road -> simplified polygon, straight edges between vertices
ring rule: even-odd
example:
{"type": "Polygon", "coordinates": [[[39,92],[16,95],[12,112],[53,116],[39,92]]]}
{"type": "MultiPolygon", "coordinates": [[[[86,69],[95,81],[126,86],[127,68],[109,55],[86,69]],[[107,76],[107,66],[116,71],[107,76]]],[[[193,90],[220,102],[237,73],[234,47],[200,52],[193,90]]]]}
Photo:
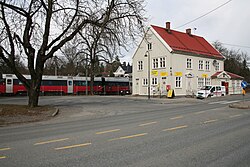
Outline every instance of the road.
{"type": "MultiPolygon", "coordinates": [[[[117,166],[122,167],[129,166],[133,167],[190,166],[229,166],[246,167],[250,166],[250,111],[230,108],[229,109],[228,104],[241,100],[242,96],[226,96],[228,97],[214,98],[203,100],[185,100],[181,99],[169,100],[164,99],[158,100],[150,100],[137,98],[117,97],[91,97],[87,99],[86,97],[45,97],[41,99],[41,104],[48,104],[54,98],[54,105],[59,107],[64,113],[56,119],[44,122],[0,128],[0,166],[9,167],[25,167],[42,166],[46,167],[55,166],[64,166],[76,167],[81,166],[106,167],[117,166]],[[94,110],[106,110],[105,115],[102,113],[96,117],[83,114],[81,108],[85,108],[88,113],[94,110]],[[70,108],[74,108],[74,112],[71,113],[70,108]]],[[[25,98],[10,98],[12,102],[21,103],[25,101],[25,98]]],[[[8,99],[4,98],[0,102],[7,103],[8,99]]],[[[245,99],[250,100],[249,95],[245,99]]]]}

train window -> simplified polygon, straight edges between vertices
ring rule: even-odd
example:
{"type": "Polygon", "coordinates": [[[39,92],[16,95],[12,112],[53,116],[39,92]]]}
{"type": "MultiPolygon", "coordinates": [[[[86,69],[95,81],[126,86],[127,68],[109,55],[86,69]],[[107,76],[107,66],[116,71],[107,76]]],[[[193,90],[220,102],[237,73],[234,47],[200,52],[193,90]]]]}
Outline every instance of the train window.
{"type": "Polygon", "coordinates": [[[44,86],[66,86],[67,85],[67,81],[65,80],[42,80],[41,85],[44,86]]]}
{"type": "Polygon", "coordinates": [[[0,85],[4,85],[5,81],[4,79],[0,79],[0,85]]]}
{"type": "MultiPolygon", "coordinates": [[[[86,81],[82,81],[76,80],[78,81],[73,81],[73,85],[76,86],[86,86],[86,81]]],[[[89,85],[89,84],[88,83],[88,85],[89,85]]]]}
{"type": "Polygon", "coordinates": [[[10,85],[12,84],[12,80],[11,79],[7,79],[7,84],[10,85]]]}
{"type": "Polygon", "coordinates": [[[20,80],[16,79],[14,79],[13,82],[14,85],[22,85],[22,82],[20,80]]]}
{"type": "Polygon", "coordinates": [[[72,85],[72,81],[68,81],[68,85],[71,86],[72,85]]]}

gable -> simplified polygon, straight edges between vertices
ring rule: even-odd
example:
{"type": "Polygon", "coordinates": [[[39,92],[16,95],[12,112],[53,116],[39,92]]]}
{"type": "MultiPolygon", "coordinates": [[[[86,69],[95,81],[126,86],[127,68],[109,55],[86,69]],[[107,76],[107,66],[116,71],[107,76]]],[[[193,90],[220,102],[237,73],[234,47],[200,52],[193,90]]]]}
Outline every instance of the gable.
{"type": "Polygon", "coordinates": [[[113,73],[115,74],[119,74],[117,75],[121,74],[125,74],[125,72],[121,66],[119,66],[115,72],[113,73]]]}

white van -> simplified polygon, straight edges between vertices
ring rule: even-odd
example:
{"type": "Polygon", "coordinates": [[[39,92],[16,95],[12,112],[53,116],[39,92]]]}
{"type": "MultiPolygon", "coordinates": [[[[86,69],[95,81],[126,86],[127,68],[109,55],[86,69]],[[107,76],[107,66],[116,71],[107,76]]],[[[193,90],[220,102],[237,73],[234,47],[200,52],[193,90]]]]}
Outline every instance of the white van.
{"type": "Polygon", "coordinates": [[[209,85],[202,87],[201,90],[198,91],[196,95],[197,98],[206,98],[210,97],[225,96],[226,94],[225,86],[215,85],[209,85]]]}

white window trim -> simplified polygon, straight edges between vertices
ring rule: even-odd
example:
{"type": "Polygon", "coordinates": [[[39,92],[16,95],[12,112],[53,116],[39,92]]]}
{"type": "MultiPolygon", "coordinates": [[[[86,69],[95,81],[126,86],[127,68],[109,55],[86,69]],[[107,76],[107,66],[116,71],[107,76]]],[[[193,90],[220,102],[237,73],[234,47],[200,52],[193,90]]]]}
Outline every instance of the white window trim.
{"type": "Polygon", "coordinates": [[[151,78],[151,85],[158,85],[158,78],[151,78]]]}
{"type": "Polygon", "coordinates": [[[166,68],[166,57],[160,57],[156,58],[152,58],[152,69],[159,69],[166,68]],[[161,67],[161,63],[162,61],[162,65],[161,67]]]}
{"type": "Polygon", "coordinates": [[[182,77],[175,77],[175,88],[180,89],[182,88],[182,77]],[[180,81],[180,85],[178,86],[177,86],[176,82],[177,84],[177,78],[180,78],[179,83],[180,81]]]}
{"type": "Polygon", "coordinates": [[[192,60],[191,58],[187,58],[186,61],[186,69],[191,70],[192,70],[192,63],[193,65],[192,60]],[[190,61],[189,64],[190,62],[190,67],[188,67],[188,60],[190,60],[190,61]]]}
{"type": "Polygon", "coordinates": [[[210,61],[205,61],[205,69],[206,71],[210,71],[210,61]],[[208,64],[207,65],[207,63],[208,63],[208,64]],[[207,69],[207,67],[208,67],[208,68],[207,69]]]}
{"type": "Polygon", "coordinates": [[[143,87],[148,86],[148,78],[142,78],[142,85],[143,87]]]}
{"type": "Polygon", "coordinates": [[[204,69],[204,61],[202,60],[198,60],[198,70],[199,70],[203,71],[204,69]],[[200,68],[201,67],[203,68],[200,68]]]}
{"type": "Polygon", "coordinates": [[[137,61],[137,71],[143,71],[143,61],[139,60],[141,61],[137,61]]]}

